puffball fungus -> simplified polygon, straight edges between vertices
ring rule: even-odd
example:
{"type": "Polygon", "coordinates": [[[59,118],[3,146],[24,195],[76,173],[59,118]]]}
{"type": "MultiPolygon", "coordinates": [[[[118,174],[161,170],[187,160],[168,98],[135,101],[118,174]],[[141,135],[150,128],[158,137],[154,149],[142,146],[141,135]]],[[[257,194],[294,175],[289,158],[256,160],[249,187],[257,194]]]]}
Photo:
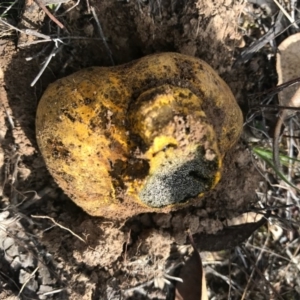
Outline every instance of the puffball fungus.
{"type": "Polygon", "coordinates": [[[47,88],[38,106],[36,122],[36,132],[38,144],[47,166],[54,179],[69,197],[90,215],[121,219],[144,212],[165,212],[192,203],[192,199],[200,197],[215,187],[221,177],[222,161],[225,154],[239,138],[242,128],[242,114],[230,89],[211,67],[199,59],[175,53],[163,53],[148,56],[121,66],[109,67],[92,67],[58,80],[47,88]]]}

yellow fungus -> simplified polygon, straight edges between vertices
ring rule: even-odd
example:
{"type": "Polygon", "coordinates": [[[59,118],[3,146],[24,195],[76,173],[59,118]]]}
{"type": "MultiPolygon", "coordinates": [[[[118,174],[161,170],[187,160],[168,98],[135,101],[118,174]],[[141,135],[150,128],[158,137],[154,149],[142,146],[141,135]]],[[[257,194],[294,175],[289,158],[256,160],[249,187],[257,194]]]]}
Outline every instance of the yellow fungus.
{"type": "Polygon", "coordinates": [[[113,67],[94,67],[83,70],[57,81],[48,87],[39,103],[36,121],[36,132],[38,144],[47,166],[56,181],[71,199],[91,215],[112,218],[125,218],[139,213],[155,211],[163,212],[190,204],[191,199],[202,196],[220,181],[223,157],[239,138],[242,128],[242,114],[229,88],[210,66],[199,59],[175,53],[163,53],[148,56],[124,65],[113,67]]]}

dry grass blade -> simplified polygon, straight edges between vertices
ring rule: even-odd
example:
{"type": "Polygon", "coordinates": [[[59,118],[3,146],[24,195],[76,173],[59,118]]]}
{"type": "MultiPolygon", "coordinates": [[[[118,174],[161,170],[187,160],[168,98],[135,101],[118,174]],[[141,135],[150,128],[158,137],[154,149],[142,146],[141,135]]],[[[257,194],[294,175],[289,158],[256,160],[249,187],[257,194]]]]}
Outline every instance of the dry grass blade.
{"type": "Polygon", "coordinates": [[[4,108],[7,119],[12,130],[13,129],[15,128],[14,122],[10,114],[4,105],[3,104],[3,108],[4,108]]]}
{"type": "Polygon", "coordinates": [[[261,37],[256,41],[240,54],[240,55],[234,63],[233,67],[237,67],[246,62],[250,60],[253,56],[256,53],[268,43],[276,38],[277,35],[281,34],[284,29],[282,22],[282,18],[283,14],[279,13],[277,17],[276,21],[272,28],[264,35],[261,37]]]}
{"type": "MultiPolygon", "coordinates": [[[[268,234],[263,246],[260,250],[261,250],[255,262],[256,267],[257,269],[257,264],[258,264],[262,257],[268,242],[270,237],[270,235],[268,234]]],[[[246,286],[243,293],[241,300],[242,300],[246,299],[247,291],[249,287],[250,283],[253,279],[255,272],[255,268],[253,268],[249,278],[246,286]]]]}
{"type": "Polygon", "coordinates": [[[286,17],[297,30],[299,27],[295,22],[295,21],[287,12],[284,8],[277,0],[273,0],[276,4],[286,17]]]}
{"type": "Polygon", "coordinates": [[[0,10],[4,9],[4,11],[0,13],[0,21],[5,21],[0,23],[3,25],[0,24],[0,38],[6,37],[11,35],[12,31],[12,26],[11,28],[10,24],[12,21],[10,17],[10,10],[12,10],[14,6],[18,3],[19,0],[16,0],[12,2],[3,2],[3,7],[1,2],[0,4],[0,10]],[[8,21],[6,24],[5,20],[8,21]],[[7,8],[6,5],[9,5],[7,8]]]}
{"type": "Polygon", "coordinates": [[[103,32],[102,27],[98,18],[95,10],[93,6],[90,7],[90,8],[97,25],[100,37],[103,41],[105,47],[109,57],[112,65],[115,65],[112,55],[111,50],[110,50],[104,35],[103,32]]]}
{"type": "Polygon", "coordinates": [[[1,18],[7,14],[8,12],[19,0],[16,0],[10,4],[4,11],[0,16],[0,18],[1,18]]]}
{"type": "Polygon", "coordinates": [[[31,87],[33,87],[42,75],[49,64],[52,58],[62,49],[63,45],[60,45],[58,48],[54,47],[53,48],[52,52],[50,54],[47,59],[44,63],[41,69],[33,81],[32,80],[31,87]]]}
{"type": "Polygon", "coordinates": [[[131,288],[126,289],[121,292],[125,295],[137,290],[141,289],[152,284],[154,281],[154,279],[151,280],[146,282],[131,288]]]}
{"type": "Polygon", "coordinates": [[[43,296],[51,295],[62,292],[64,289],[55,289],[57,290],[53,290],[48,292],[42,293],[39,294],[43,296]]]}
{"type": "Polygon", "coordinates": [[[212,274],[216,277],[218,277],[224,281],[225,282],[226,282],[229,287],[229,294],[230,296],[230,292],[231,288],[233,291],[234,289],[237,294],[242,295],[243,288],[242,287],[238,285],[238,283],[230,278],[230,273],[229,276],[226,276],[221,274],[212,268],[213,267],[208,266],[207,268],[206,266],[206,272],[207,274],[211,273],[212,274]]]}
{"type": "Polygon", "coordinates": [[[10,24],[4,20],[0,17],[0,22],[7,26],[8,27],[15,30],[19,32],[23,32],[23,31],[16,27],[10,24]]]}
{"type": "MultiPolygon", "coordinates": [[[[273,293],[276,298],[280,300],[284,300],[281,296],[276,290],[273,285],[269,282],[265,276],[260,270],[257,266],[256,264],[251,257],[251,256],[248,251],[245,247],[242,247],[243,251],[245,252],[247,257],[251,263],[251,266],[253,266],[255,270],[261,279],[262,280],[265,282],[266,286],[268,286],[273,293]]],[[[244,297],[243,299],[245,299],[244,297]]]]}

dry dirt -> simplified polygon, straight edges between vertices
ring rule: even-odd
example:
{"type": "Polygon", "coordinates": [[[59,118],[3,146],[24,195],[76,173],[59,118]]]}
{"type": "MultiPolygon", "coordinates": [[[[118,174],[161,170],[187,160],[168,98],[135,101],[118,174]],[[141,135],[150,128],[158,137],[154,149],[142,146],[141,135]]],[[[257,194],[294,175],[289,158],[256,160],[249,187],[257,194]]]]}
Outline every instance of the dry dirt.
{"type": "MultiPolygon", "coordinates": [[[[142,214],[120,223],[108,219],[91,217],[85,213],[63,194],[49,174],[37,147],[35,136],[35,115],[38,102],[47,85],[59,78],[89,66],[111,66],[111,59],[102,41],[91,39],[74,39],[57,54],[34,87],[29,86],[38,73],[42,62],[49,56],[49,48],[38,57],[26,62],[26,58],[34,56],[47,46],[39,44],[18,48],[12,39],[2,39],[0,43],[0,133],[1,143],[0,156],[1,178],[4,188],[1,198],[1,219],[9,231],[1,236],[5,243],[0,249],[1,259],[0,267],[9,277],[0,276],[0,299],[6,299],[20,288],[29,274],[39,267],[23,290],[21,299],[164,299],[169,290],[154,288],[151,280],[160,281],[166,269],[173,269],[190,250],[186,237],[186,228],[193,234],[213,234],[223,229],[227,219],[237,216],[247,210],[256,200],[255,190],[261,178],[254,166],[250,154],[242,139],[226,157],[222,178],[216,189],[203,198],[197,205],[168,214],[142,214]],[[48,216],[66,228],[55,227],[50,219],[33,218],[32,216],[48,216]],[[62,288],[58,293],[47,296],[37,294],[62,288]],[[129,289],[149,281],[149,286],[134,290],[129,289]],[[81,241],[65,228],[71,230],[86,241],[81,241]]],[[[133,1],[90,0],[90,5],[94,5],[115,64],[125,63],[151,53],[172,51],[198,57],[209,63],[229,85],[239,103],[245,105],[245,94],[248,88],[247,71],[244,67],[232,68],[236,49],[244,44],[237,28],[237,21],[243,7],[238,1],[228,0],[204,1],[133,1]]],[[[68,13],[63,19],[72,36],[98,37],[97,26],[87,8],[84,0],[79,5],[68,13]]],[[[36,26],[46,34],[50,23],[40,12],[36,17],[36,26]]],[[[235,241],[236,236],[228,235],[227,240],[235,241]]],[[[209,246],[199,243],[198,247],[203,250],[209,246]]],[[[71,6],[72,2],[62,7],[61,11],[71,6]]]]}

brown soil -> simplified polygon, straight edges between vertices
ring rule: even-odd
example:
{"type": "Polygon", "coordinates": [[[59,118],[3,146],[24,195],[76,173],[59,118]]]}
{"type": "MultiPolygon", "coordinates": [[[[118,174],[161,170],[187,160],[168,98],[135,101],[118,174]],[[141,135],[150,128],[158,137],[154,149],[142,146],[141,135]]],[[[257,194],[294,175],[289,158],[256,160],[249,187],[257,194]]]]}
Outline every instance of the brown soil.
{"type": "MultiPolygon", "coordinates": [[[[6,234],[2,236],[3,240],[18,236],[7,248],[0,247],[1,252],[10,248],[11,258],[0,264],[15,282],[8,281],[2,293],[0,284],[0,298],[4,299],[24,283],[25,273],[30,274],[35,268],[40,267],[23,291],[23,299],[90,299],[120,299],[122,292],[125,299],[145,299],[166,299],[166,289],[162,291],[151,284],[136,290],[126,290],[156,278],[156,286],[166,269],[174,267],[191,249],[182,252],[180,246],[187,243],[186,228],[193,234],[213,234],[223,229],[226,221],[243,213],[256,201],[255,190],[261,178],[252,163],[251,156],[241,140],[226,156],[221,181],[215,189],[195,205],[167,214],[141,214],[122,223],[110,219],[91,217],[85,213],[63,194],[48,172],[38,149],[35,136],[35,115],[38,102],[47,85],[59,78],[86,67],[111,65],[111,60],[103,43],[98,40],[73,40],[57,54],[34,87],[29,87],[47,54],[27,62],[25,58],[34,56],[46,46],[32,45],[19,50],[10,39],[0,43],[0,95],[1,99],[0,116],[0,164],[3,184],[4,174],[8,175],[0,204],[10,215],[0,215],[7,223],[20,214],[23,219],[6,234]],[[33,218],[32,215],[49,216],[84,239],[84,243],[67,230],[56,226],[48,219],[33,218]],[[37,296],[37,292],[44,292],[55,289],[64,289],[59,293],[48,296],[37,296]],[[18,250],[21,246],[24,250],[21,259],[18,250]],[[144,289],[148,296],[140,296],[144,289]],[[8,122],[11,117],[14,127],[8,122]],[[23,200],[23,205],[15,206],[23,200]]],[[[237,30],[237,22],[242,6],[235,1],[229,0],[207,1],[166,1],[158,7],[155,1],[99,1],[89,1],[95,8],[115,64],[125,63],[151,53],[172,51],[199,57],[211,65],[230,86],[238,102],[244,106],[243,97],[248,86],[246,72],[243,68],[233,69],[234,51],[243,41],[237,30]]],[[[67,14],[64,20],[73,36],[98,37],[96,25],[83,3],[67,14]]],[[[37,23],[46,25],[48,21],[41,19],[37,23]]],[[[235,236],[228,235],[228,239],[235,240],[235,236]]],[[[206,245],[197,245],[203,250],[206,245]]]]}

